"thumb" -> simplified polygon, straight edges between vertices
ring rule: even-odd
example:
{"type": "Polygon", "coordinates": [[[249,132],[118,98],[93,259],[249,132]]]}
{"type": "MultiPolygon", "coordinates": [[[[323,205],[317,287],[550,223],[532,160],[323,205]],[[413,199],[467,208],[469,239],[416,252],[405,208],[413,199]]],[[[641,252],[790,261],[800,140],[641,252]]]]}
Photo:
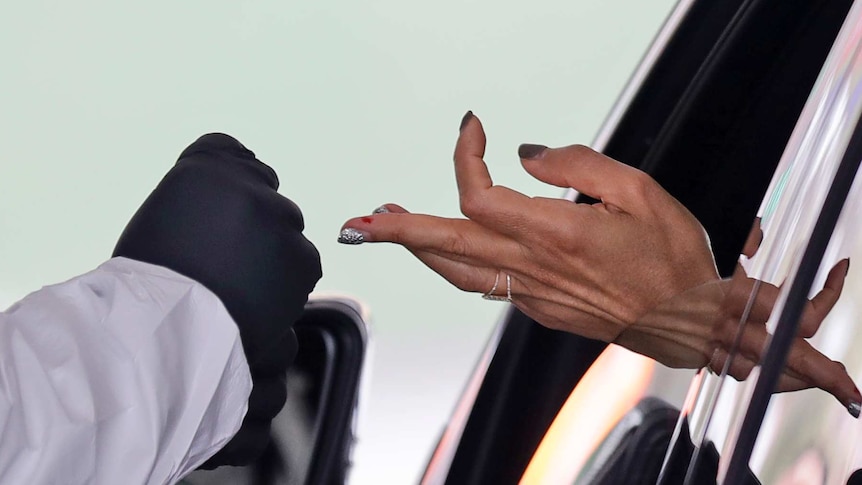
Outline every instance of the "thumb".
{"type": "Polygon", "coordinates": [[[559,148],[550,148],[539,145],[520,145],[518,152],[525,170],[538,180],[563,188],[572,188],[586,195],[615,205],[626,211],[636,208],[644,202],[647,191],[658,184],[642,171],[621,163],[582,145],[575,145],[559,148]]]}

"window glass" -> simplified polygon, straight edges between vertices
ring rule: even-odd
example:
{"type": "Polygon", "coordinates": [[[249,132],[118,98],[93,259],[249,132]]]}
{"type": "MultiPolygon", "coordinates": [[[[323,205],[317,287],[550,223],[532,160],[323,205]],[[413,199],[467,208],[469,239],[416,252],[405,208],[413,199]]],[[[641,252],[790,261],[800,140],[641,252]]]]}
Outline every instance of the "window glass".
{"type": "Polygon", "coordinates": [[[862,106],[857,93],[862,82],[862,29],[858,28],[862,7],[858,2],[852,8],[819,77],[770,185],[732,280],[728,281],[713,326],[715,349],[710,367],[721,376],[705,376],[692,384],[693,403],[684,409],[677,440],[671,445],[676,452],[694,443],[695,453],[689,477],[701,476],[707,470],[722,483],[846,483],[848,476],[861,465],[858,453],[860,404],[862,397],[854,383],[862,376],[862,367],[853,350],[861,335],[855,322],[859,320],[857,271],[849,262],[860,257],[859,215],[862,184],[854,180],[862,153],[861,130],[858,123],[862,106]],[[786,357],[774,351],[787,348],[786,357]],[[787,391],[773,396],[772,391],[787,391]]]}

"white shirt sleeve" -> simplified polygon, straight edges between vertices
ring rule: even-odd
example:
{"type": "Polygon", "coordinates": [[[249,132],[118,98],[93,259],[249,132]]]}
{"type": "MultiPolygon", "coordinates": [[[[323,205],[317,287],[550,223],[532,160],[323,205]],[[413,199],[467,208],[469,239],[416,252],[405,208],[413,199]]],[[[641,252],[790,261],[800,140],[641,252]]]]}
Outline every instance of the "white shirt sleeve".
{"type": "Polygon", "coordinates": [[[217,451],[238,431],[247,408],[251,379],[236,325],[218,298],[203,286],[165,268],[116,257],[90,273],[33,293],[0,314],[0,484],[165,484],[177,482],[217,451]]]}

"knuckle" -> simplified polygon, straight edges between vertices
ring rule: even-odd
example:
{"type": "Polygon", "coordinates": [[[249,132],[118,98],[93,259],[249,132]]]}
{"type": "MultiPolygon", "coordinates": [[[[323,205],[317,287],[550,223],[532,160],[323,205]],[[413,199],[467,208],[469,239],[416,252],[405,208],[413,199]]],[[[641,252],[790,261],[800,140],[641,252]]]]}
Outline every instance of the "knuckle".
{"type": "Polygon", "coordinates": [[[728,355],[719,347],[708,346],[713,349],[711,352],[707,350],[703,351],[703,355],[707,360],[707,367],[717,375],[722,372],[728,355]]]}
{"type": "Polygon", "coordinates": [[[467,242],[461,234],[455,233],[450,233],[443,239],[442,248],[443,251],[457,256],[466,256],[467,252],[467,242]]]}
{"type": "Polygon", "coordinates": [[[728,372],[736,381],[742,381],[748,378],[753,368],[753,364],[746,359],[741,358],[739,355],[727,357],[731,360],[729,367],[728,372]]]}
{"type": "Polygon", "coordinates": [[[749,376],[752,369],[748,367],[743,368],[734,368],[731,373],[731,375],[736,381],[740,382],[746,380],[749,376]]]}
{"type": "Polygon", "coordinates": [[[490,286],[484,290],[482,288],[482,283],[477,279],[476,275],[470,274],[469,275],[465,275],[452,282],[459,290],[467,292],[481,292],[489,290],[490,286]]]}
{"type": "Polygon", "coordinates": [[[481,216],[485,211],[486,203],[483,197],[476,195],[463,195],[460,200],[460,208],[463,215],[469,218],[473,218],[477,216],[481,216]]]}
{"type": "Polygon", "coordinates": [[[375,229],[379,235],[392,242],[410,248],[416,247],[416,243],[415,238],[410,239],[412,228],[404,224],[392,224],[384,228],[380,227],[375,229]]]}
{"type": "Polygon", "coordinates": [[[817,323],[808,321],[802,321],[800,325],[798,333],[799,337],[806,339],[813,337],[816,333],[818,328],[817,323]]]}
{"type": "Polygon", "coordinates": [[[579,158],[596,154],[596,152],[591,148],[585,145],[581,144],[575,144],[568,147],[574,157],[579,158]]]}
{"type": "Polygon", "coordinates": [[[658,186],[654,179],[646,173],[636,169],[632,174],[629,183],[629,188],[635,197],[644,200],[650,199],[656,191],[658,186]]]}
{"type": "Polygon", "coordinates": [[[400,225],[395,224],[389,227],[388,234],[388,238],[393,242],[398,244],[402,244],[405,238],[404,235],[404,228],[400,225]]]}
{"type": "Polygon", "coordinates": [[[837,389],[841,387],[841,384],[849,378],[846,368],[842,363],[835,361],[830,361],[830,369],[828,377],[824,383],[824,387],[831,389],[837,389]]]}
{"type": "Polygon", "coordinates": [[[473,271],[468,271],[466,272],[456,272],[446,277],[449,282],[461,291],[470,292],[483,292],[489,290],[491,286],[483,289],[484,282],[481,275],[473,271]]]}
{"type": "Polygon", "coordinates": [[[469,279],[465,277],[456,276],[454,277],[448,278],[449,282],[458,289],[466,292],[471,291],[469,279]]]}
{"type": "MultiPolygon", "coordinates": [[[[586,249],[584,244],[585,240],[589,241],[592,234],[587,234],[591,231],[584,231],[585,224],[587,217],[580,218],[568,217],[558,222],[559,226],[567,236],[562,242],[566,246],[573,250],[582,250],[586,249]]],[[[555,238],[552,242],[541,236],[540,242],[545,242],[555,244],[559,243],[560,241],[555,238]]]]}
{"type": "Polygon", "coordinates": [[[738,320],[734,317],[737,315],[727,314],[725,311],[724,317],[714,322],[711,331],[711,337],[714,345],[729,346],[734,338],[738,324],[738,320]]]}

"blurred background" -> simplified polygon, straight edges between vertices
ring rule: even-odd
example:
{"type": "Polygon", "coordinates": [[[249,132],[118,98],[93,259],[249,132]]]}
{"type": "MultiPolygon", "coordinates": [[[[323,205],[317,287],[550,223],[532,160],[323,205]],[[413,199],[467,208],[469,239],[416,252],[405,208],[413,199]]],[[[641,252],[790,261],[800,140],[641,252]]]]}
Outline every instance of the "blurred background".
{"type": "Polygon", "coordinates": [[[231,133],[279,172],[282,192],[298,203],[306,216],[307,234],[323,255],[324,276],[316,290],[351,295],[366,303],[372,312],[373,347],[352,483],[408,483],[416,481],[503,306],[454,289],[398,247],[382,245],[344,246],[335,243],[342,222],[394,201],[413,211],[448,216],[459,216],[451,155],[461,116],[470,108],[483,120],[488,137],[487,161],[495,181],[532,195],[557,196],[563,191],[537,183],[521,170],[515,150],[522,141],[554,145],[589,143],[675,1],[671,0],[536,0],[519,2],[483,0],[422,2],[395,0],[289,2],[268,0],[223,2],[167,1],[134,2],[33,0],[6,5],[0,21],[0,218],[0,308],[36,289],[86,272],[107,259],[125,223],[187,145],[204,132],[231,133]]]}

